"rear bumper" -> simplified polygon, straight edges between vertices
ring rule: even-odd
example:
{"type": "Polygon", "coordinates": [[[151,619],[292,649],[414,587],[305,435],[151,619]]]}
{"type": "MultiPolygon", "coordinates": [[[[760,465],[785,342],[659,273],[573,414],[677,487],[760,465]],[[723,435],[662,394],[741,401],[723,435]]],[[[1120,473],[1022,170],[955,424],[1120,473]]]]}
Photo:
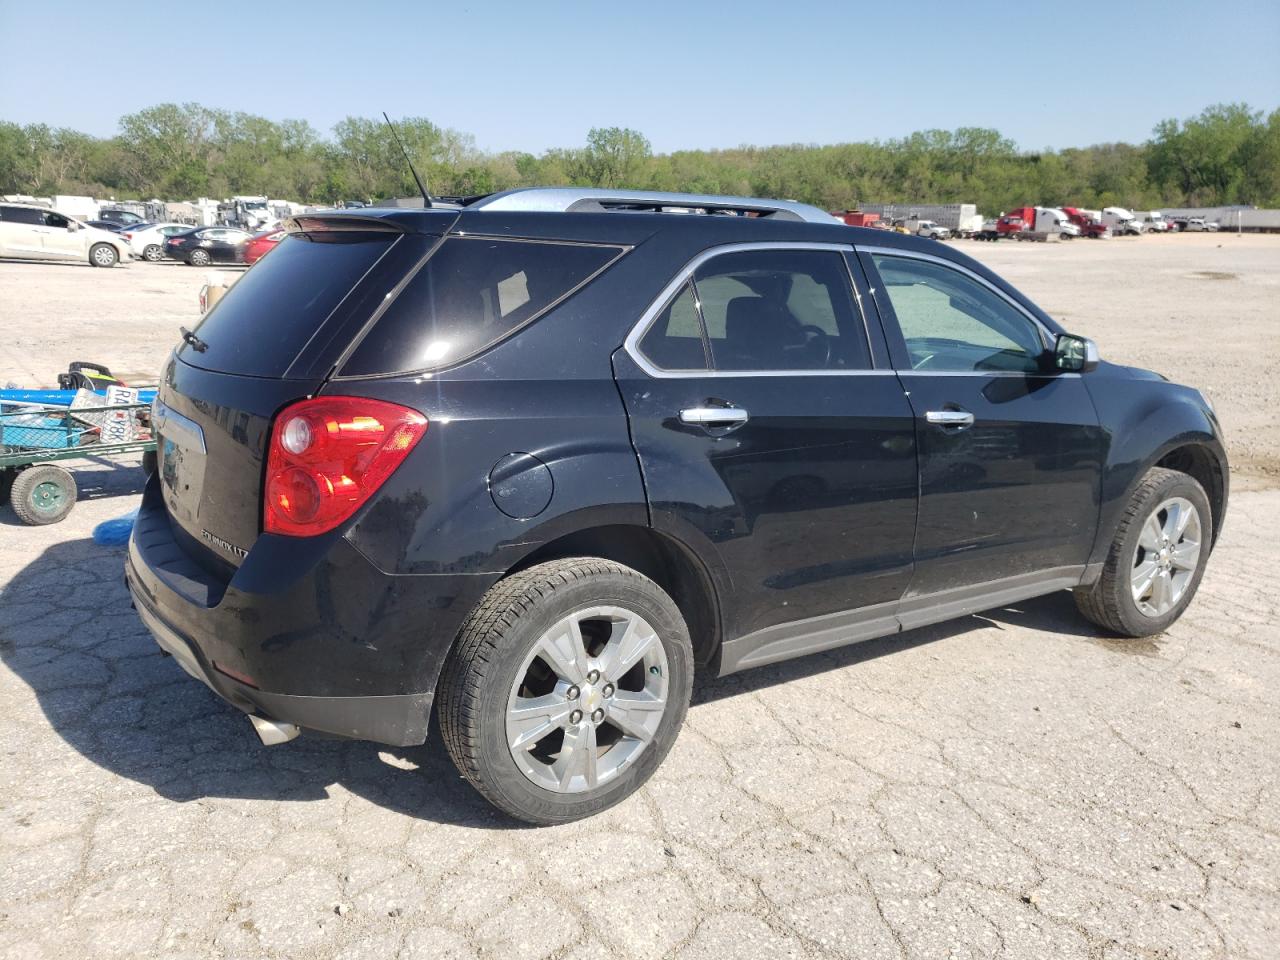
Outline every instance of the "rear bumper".
{"type": "Polygon", "coordinates": [[[286,695],[259,690],[216,671],[204,659],[197,646],[187,640],[161,618],[136,591],[130,578],[130,588],[139,617],[163,651],[172,655],[177,663],[192,677],[204,683],[224,700],[248,714],[262,716],[310,730],[351,738],[402,746],[421,744],[425,739],[433,697],[431,693],[379,696],[334,697],[286,695]]]}
{"type": "Polygon", "coordinates": [[[200,546],[180,543],[163,503],[156,475],[147,485],[129,546],[125,575],[138,614],[160,645],[190,673],[231,704],[248,713],[326,733],[398,745],[420,744],[425,738],[436,678],[461,624],[490,582],[490,577],[445,575],[403,576],[381,572],[339,534],[305,539],[261,535],[240,566],[224,578],[210,574],[191,555],[200,546]]]}

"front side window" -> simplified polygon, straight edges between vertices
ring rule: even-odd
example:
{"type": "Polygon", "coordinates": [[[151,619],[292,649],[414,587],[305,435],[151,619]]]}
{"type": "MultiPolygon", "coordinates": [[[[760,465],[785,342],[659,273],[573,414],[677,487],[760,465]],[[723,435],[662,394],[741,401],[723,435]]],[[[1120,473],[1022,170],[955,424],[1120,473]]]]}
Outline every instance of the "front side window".
{"type": "Polygon", "coordinates": [[[66,229],[69,224],[68,218],[60,214],[52,212],[46,212],[44,215],[44,223],[46,226],[66,229]]]}
{"type": "Polygon", "coordinates": [[[839,251],[776,249],[728,253],[709,260],[695,271],[694,281],[715,368],[720,371],[784,371],[869,369],[869,351],[864,328],[853,300],[847,266],[839,251]]]}
{"type": "Polygon", "coordinates": [[[890,255],[872,255],[905,343],[911,369],[920,371],[971,372],[1040,372],[1046,348],[1035,322],[993,291],[959,271],[935,262],[890,255]]]}
{"type": "Polygon", "coordinates": [[[380,317],[343,367],[343,376],[359,376],[443,367],[462,361],[510,335],[577,290],[617,258],[622,252],[619,247],[553,242],[458,237],[446,239],[426,261],[380,317]]]}

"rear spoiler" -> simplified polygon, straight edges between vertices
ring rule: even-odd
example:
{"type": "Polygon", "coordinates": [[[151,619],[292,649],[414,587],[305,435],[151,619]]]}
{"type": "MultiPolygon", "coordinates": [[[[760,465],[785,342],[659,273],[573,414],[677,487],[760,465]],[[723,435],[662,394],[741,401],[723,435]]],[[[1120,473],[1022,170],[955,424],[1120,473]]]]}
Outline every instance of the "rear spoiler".
{"type": "Polygon", "coordinates": [[[306,234],[344,232],[378,232],[400,234],[409,232],[403,225],[389,219],[345,214],[336,215],[316,214],[305,214],[289,218],[284,221],[284,229],[291,234],[301,233],[306,234]]]}

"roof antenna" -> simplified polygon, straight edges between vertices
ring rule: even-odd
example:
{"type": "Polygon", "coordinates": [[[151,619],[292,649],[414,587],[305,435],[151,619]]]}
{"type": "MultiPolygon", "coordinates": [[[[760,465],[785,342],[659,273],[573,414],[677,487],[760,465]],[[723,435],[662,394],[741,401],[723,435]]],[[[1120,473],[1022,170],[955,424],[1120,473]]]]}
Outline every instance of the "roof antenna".
{"type": "Polygon", "coordinates": [[[403,155],[424,200],[424,206],[430,209],[433,205],[432,198],[415,168],[409,155],[394,126],[385,111],[383,111],[384,118],[393,136],[403,155]]]}

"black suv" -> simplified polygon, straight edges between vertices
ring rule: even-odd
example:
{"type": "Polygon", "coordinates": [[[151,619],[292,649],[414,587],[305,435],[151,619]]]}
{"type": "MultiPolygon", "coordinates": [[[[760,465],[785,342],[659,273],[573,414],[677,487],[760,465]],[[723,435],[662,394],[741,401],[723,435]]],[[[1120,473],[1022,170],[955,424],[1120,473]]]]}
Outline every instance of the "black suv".
{"type": "Polygon", "coordinates": [[[648,778],[678,735],[695,673],[717,676],[1070,588],[1091,621],[1122,636],[1155,635],[1180,616],[1195,592],[1227,506],[1228,469],[1218,420],[1201,394],[1149,372],[1099,362],[1092,342],[1064,333],[1051,318],[975,260],[928,240],[845,226],[804,204],[719,197],[546,188],[429,207],[299,216],[279,248],[244,275],[172,356],[154,410],[161,446],[128,550],[127,579],[141,619],[187,671],[249,715],[265,743],[283,742],[304,729],[404,746],[424,741],[433,704],[446,745],[464,775],[496,806],[531,823],[570,821],[620,801],[648,778]]]}

